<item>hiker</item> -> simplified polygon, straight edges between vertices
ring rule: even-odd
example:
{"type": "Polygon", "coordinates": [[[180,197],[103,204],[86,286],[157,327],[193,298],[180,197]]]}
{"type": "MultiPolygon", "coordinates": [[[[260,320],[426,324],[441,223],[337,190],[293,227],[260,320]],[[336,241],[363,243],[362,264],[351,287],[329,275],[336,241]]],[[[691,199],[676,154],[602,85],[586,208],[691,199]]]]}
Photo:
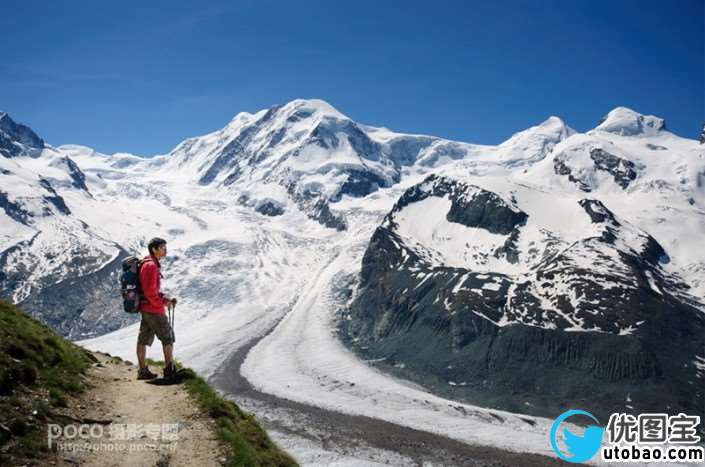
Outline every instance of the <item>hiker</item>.
{"type": "Polygon", "coordinates": [[[149,370],[145,360],[146,354],[146,346],[151,346],[155,335],[161,341],[164,355],[164,379],[169,379],[177,372],[173,360],[173,346],[174,338],[172,329],[165,312],[165,306],[176,306],[177,299],[166,296],[160,292],[160,280],[161,276],[159,260],[167,254],[166,240],[159,238],[153,238],[148,244],[149,255],[145,257],[139,270],[139,279],[142,297],[139,308],[141,320],[137,344],[137,355],[139,367],[138,374],[138,380],[154,379],[158,376],[149,370]]]}

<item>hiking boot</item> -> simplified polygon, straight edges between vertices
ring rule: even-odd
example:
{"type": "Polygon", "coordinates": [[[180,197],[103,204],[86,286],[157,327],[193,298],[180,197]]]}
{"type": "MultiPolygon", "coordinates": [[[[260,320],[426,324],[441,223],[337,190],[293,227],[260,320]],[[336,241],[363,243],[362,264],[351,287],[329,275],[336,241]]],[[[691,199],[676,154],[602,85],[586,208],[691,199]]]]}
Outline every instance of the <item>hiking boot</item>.
{"type": "Polygon", "coordinates": [[[176,366],[175,368],[174,362],[170,364],[165,366],[164,369],[164,376],[163,376],[165,380],[168,380],[174,377],[177,371],[176,366]]]}
{"type": "Polygon", "coordinates": [[[151,372],[148,367],[144,367],[146,368],[140,369],[139,368],[137,380],[150,380],[158,377],[157,376],[157,375],[151,372]]]}

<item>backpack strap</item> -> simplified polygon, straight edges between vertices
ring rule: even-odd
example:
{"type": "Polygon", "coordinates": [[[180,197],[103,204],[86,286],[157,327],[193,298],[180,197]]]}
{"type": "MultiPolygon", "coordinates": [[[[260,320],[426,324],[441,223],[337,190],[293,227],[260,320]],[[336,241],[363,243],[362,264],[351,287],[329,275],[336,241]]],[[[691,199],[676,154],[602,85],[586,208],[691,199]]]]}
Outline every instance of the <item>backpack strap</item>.
{"type": "MultiPolygon", "coordinates": [[[[139,275],[139,273],[140,269],[144,263],[148,262],[149,261],[154,262],[154,260],[150,257],[148,258],[144,258],[140,260],[139,259],[137,270],[139,275]]],[[[162,273],[161,272],[161,268],[159,264],[157,262],[157,266],[159,273],[160,278],[163,279],[164,277],[162,273]]]]}

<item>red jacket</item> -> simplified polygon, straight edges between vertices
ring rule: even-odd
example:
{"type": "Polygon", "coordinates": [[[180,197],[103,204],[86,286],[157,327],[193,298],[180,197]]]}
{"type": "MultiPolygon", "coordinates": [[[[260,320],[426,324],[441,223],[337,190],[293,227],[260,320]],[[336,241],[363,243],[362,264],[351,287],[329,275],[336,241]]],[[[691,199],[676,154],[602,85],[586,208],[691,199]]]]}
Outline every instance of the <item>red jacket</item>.
{"type": "Polygon", "coordinates": [[[139,278],[141,291],[143,297],[141,301],[139,310],[145,312],[163,315],[165,314],[165,308],[167,301],[164,296],[160,291],[160,265],[158,260],[154,257],[150,255],[145,257],[139,271],[139,278]]]}

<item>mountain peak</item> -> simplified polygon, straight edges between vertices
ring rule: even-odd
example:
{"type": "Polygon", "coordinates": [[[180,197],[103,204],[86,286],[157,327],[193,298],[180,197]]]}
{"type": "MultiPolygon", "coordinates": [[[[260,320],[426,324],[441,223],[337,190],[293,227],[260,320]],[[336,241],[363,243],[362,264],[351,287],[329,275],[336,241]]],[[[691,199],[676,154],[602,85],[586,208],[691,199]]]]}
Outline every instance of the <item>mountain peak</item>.
{"type": "Polygon", "coordinates": [[[43,140],[30,128],[22,124],[16,122],[5,112],[0,112],[0,154],[6,157],[11,157],[19,155],[26,155],[37,154],[45,145],[43,140]]]}
{"type": "Polygon", "coordinates": [[[558,135],[561,140],[577,132],[567,125],[560,117],[555,116],[551,116],[538,125],[529,129],[529,130],[533,130],[537,133],[548,135],[558,135]]]}
{"type": "Polygon", "coordinates": [[[558,126],[565,127],[567,126],[563,120],[559,117],[555,116],[550,116],[539,125],[539,126],[543,127],[544,126],[552,126],[556,125],[558,126]]]}
{"type": "Polygon", "coordinates": [[[609,112],[606,116],[602,118],[595,130],[627,136],[654,134],[661,130],[666,130],[665,119],[650,115],[644,115],[624,106],[619,106],[609,112]]]}
{"type": "Polygon", "coordinates": [[[348,117],[341,113],[326,101],[319,99],[305,99],[299,98],[291,101],[285,104],[280,104],[259,111],[255,113],[241,112],[234,117],[224,129],[238,128],[263,119],[268,120],[272,117],[280,121],[280,125],[287,121],[291,123],[312,118],[323,119],[321,118],[344,119],[348,119],[348,117]]]}
{"type": "Polygon", "coordinates": [[[561,118],[555,116],[551,116],[539,124],[516,133],[500,145],[504,147],[511,146],[515,146],[525,148],[539,143],[542,147],[548,144],[553,145],[577,132],[565,124],[561,118]]]}
{"type": "Polygon", "coordinates": [[[291,112],[302,112],[337,118],[348,118],[326,101],[319,99],[304,99],[298,98],[282,106],[282,110],[288,113],[291,112]]]}

